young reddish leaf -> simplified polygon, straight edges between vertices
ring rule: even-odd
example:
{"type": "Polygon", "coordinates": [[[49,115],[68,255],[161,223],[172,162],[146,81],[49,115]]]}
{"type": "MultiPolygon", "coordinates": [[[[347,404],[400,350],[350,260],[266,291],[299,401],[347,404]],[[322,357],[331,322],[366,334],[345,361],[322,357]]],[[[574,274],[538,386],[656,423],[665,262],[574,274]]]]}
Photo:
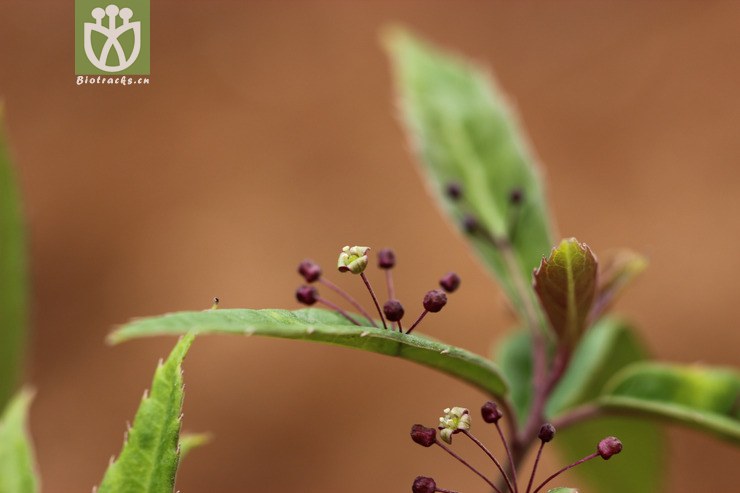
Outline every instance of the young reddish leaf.
{"type": "Polygon", "coordinates": [[[599,270],[599,280],[596,297],[590,315],[592,321],[596,321],[600,316],[611,304],[626,286],[647,267],[647,260],[641,255],[628,249],[623,249],[617,251],[608,257],[601,264],[599,270]]]}
{"type": "Polygon", "coordinates": [[[587,319],[592,307],[597,287],[597,260],[586,243],[580,243],[574,238],[564,239],[553,251],[548,258],[543,258],[540,265],[534,272],[534,287],[543,308],[561,344],[573,349],[586,327],[587,319]]]}

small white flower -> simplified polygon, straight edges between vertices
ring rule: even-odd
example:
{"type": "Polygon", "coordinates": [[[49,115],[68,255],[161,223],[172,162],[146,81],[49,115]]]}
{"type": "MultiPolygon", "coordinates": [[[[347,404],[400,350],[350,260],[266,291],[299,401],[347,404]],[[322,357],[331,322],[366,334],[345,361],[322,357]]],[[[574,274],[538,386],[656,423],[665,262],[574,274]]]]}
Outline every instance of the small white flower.
{"type": "Polygon", "coordinates": [[[444,411],[445,415],[441,417],[440,416],[438,429],[440,430],[440,436],[445,443],[452,444],[452,435],[460,432],[461,431],[466,431],[470,429],[471,420],[469,410],[461,407],[445,408],[444,411]]]}
{"type": "Polygon", "coordinates": [[[338,270],[341,272],[350,272],[354,274],[359,274],[363,272],[367,266],[368,260],[367,252],[371,249],[369,247],[357,246],[344,246],[338,258],[338,270]]]}

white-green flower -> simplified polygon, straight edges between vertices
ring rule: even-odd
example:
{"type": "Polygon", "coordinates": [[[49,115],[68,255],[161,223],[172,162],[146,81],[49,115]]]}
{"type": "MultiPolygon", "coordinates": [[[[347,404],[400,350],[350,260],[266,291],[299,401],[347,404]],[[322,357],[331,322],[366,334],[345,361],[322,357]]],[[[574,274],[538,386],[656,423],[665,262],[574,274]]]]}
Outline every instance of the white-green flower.
{"type": "Polygon", "coordinates": [[[445,415],[439,418],[440,423],[438,427],[440,430],[440,436],[445,443],[452,444],[452,435],[461,431],[466,431],[470,429],[471,420],[469,410],[461,407],[445,408],[444,411],[445,415]]]}
{"type": "Polygon", "coordinates": [[[338,258],[338,270],[341,272],[350,272],[354,274],[359,274],[363,272],[367,266],[368,260],[367,252],[371,249],[369,247],[357,246],[344,246],[338,258]]]}

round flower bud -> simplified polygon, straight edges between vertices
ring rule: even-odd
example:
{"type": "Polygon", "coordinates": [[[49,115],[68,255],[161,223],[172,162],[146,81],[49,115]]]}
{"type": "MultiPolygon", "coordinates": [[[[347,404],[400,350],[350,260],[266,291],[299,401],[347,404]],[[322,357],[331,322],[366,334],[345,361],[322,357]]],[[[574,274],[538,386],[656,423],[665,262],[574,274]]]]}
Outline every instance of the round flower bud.
{"type": "Polygon", "coordinates": [[[621,452],[623,447],[622,442],[618,438],[611,436],[613,437],[607,437],[600,441],[597,447],[597,451],[601,457],[605,460],[609,460],[612,456],[621,452]]]}
{"type": "Polygon", "coordinates": [[[309,306],[314,304],[318,299],[318,291],[313,286],[303,285],[297,289],[295,295],[297,300],[301,303],[309,306]]]}
{"type": "Polygon", "coordinates": [[[345,246],[339,256],[337,267],[340,272],[350,272],[354,274],[359,274],[363,272],[367,266],[368,260],[367,252],[369,251],[370,247],[355,246],[351,247],[345,246]]]}
{"type": "Polygon", "coordinates": [[[460,432],[469,430],[471,425],[471,419],[468,409],[460,407],[453,407],[444,409],[445,416],[440,417],[439,422],[440,436],[445,443],[452,444],[452,435],[460,432]]]}
{"type": "Polygon", "coordinates": [[[509,196],[509,202],[513,205],[520,205],[522,202],[524,197],[524,193],[522,189],[520,188],[515,188],[510,191],[509,196]]]}
{"type": "Polygon", "coordinates": [[[319,279],[322,273],[321,269],[319,265],[309,260],[305,260],[300,263],[298,269],[298,273],[304,278],[307,283],[312,283],[319,279]]]}
{"type": "Polygon", "coordinates": [[[418,476],[414,481],[412,487],[412,493],[433,493],[437,490],[435,481],[429,477],[418,476]]]}
{"type": "Polygon", "coordinates": [[[446,294],[442,291],[438,290],[432,290],[427,292],[423,300],[423,305],[426,310],[433,313],[439,312],[443,308],[447,302],[447,298],[446,294]]]}
{"type": "Polygon", "coordinates": [[[445,188],[445,193],[451,200],[456,201],[461,198],[463,192],[462,187],[459,183],[455,182],[449,182],[445,188]]]}
{"type": "Polygon", "coordinates": [[[481,411],[483,421],[487,423],[497,423],[503,416],[503,414],[495,402],[489,401],[482,406],[481,411]]]}
{"type": "Polygon", "coordinates": [[[436,429],[426,427],[420,424],[416,424],[412,426],[410,434],[411,437],[414,442],[425,447],[429,447],[433,445],[436,441],[436,429]]]}
{"type": "Polygon", "coordinates": [[[456,273],[450,272],[440,279],[439,284],[447,293],[451,293],[458,289],[461,281],[460,277],[456,273]]]}
{"type": "Polygon", "coordinates": [[[393,250],[389,249],[383,249],[378,252],[378,267],[382,269],[390,269],[394,267],[396,262],[395,254],[393,250]]]}
{"type": "Polygon", "coordinates": [[[398,300],[388,300],[383,306],[383,311],[387,320],[391,322],[396,322],[402,319],[404,315],[404,308],[398,300]]]}
{"type": "Polygon", "coordinates": [[[544,443],[550,442],[554,438],[556,431],[555,427],[551,423],[546,423],[542,425],[538,434],[538,438],[544,443]]]}
{"type": "Polygon", "coordinates": [[[473,234],[478,232],[480,226],[478,220],[475,216],[468,214],[463,219],[462,225],[465,232],[469,234],[473,234]]]}

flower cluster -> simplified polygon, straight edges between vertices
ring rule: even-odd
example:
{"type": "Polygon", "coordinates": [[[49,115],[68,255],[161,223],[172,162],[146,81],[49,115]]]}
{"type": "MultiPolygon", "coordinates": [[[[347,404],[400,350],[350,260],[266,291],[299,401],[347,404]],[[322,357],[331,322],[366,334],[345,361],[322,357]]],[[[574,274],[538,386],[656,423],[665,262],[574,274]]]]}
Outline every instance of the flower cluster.
{"type": "MultiPolygon", "coordinates": [[[[488,401],[481,408],[481,417],[485,423],[494,424],[503,443],[507,455],[508,463],[506,468],[487,447],[471,433],[471,416],[468,408],[454,407],[445,409],[438,426],[440,437],[444,443],[437,440],[437,430],[418,424],[412,426],[410,436],[414,442],[427,448],[436,445],[468,468],[486,482],[497,493],[503,493],[504,489],[511,493],[520,493],[517,481],[517,465],[513,459],[510,447],[499,423],[504,416],[495,402],[488,401]],[[451,445],[453,435],[462,433],[478,446],[495,465],[501,475],[502,483],[497,484],[446,445],[451,445]]],[[[544,445],[554,439],[556,432],[555,427],[549,423],[543,423],[538,434],[540,445],[528,482],[525,493],[538,493],[552,480],[564,472],[596,457],[602,457],[605,461],[622,451],[622,443],[615,437],[607,437],[599,442],[594,452],[571,464],[560,469],[542,481],[533,490],[533,484],[544,445]]],[[[437,492],[456,493],[439,487],[433,478],[419,475],[412,483],[412,493],[432,493],[437,492]]]]}
{"type": "MultiPolygon", "coordinates": [[[[385,272],[388,300],[381,306],[374,290],[365,272],[369,262],[370,247],[360,246],[346,246],[341,249],[337,262],[337,270],[342,273],[351,273],[360,277],[368,290],[383,328],[404,332],[401,321],[405,314],[405,309],[396,296],[391,272],[396,263],[395,253],[389,249],[380,250],[378,254],[378,267],[385,272]]],[[[366,325],[335,303],[320,296],[314,283],[320,283],[340,296],[364,317],[371,326],[378,327],[377,323],[363,306],[345,291],[325,277],[320,266],[310,260],[305,260],[298,265],[298,272],[307,283],[297,289],[295,295],[299,302],[309,306],[319,302],[340,314],[355,325],[366,325]]],[[[457,274],[449,272],[439,280],[440,289],[434,289],[427,292],[422,301],[423,311],[405,332],[407,334],[411,333],[428,313],[437,313],[447,304],[447,294],[455,291],[459,288],[461,280],[457,274]]]]}

